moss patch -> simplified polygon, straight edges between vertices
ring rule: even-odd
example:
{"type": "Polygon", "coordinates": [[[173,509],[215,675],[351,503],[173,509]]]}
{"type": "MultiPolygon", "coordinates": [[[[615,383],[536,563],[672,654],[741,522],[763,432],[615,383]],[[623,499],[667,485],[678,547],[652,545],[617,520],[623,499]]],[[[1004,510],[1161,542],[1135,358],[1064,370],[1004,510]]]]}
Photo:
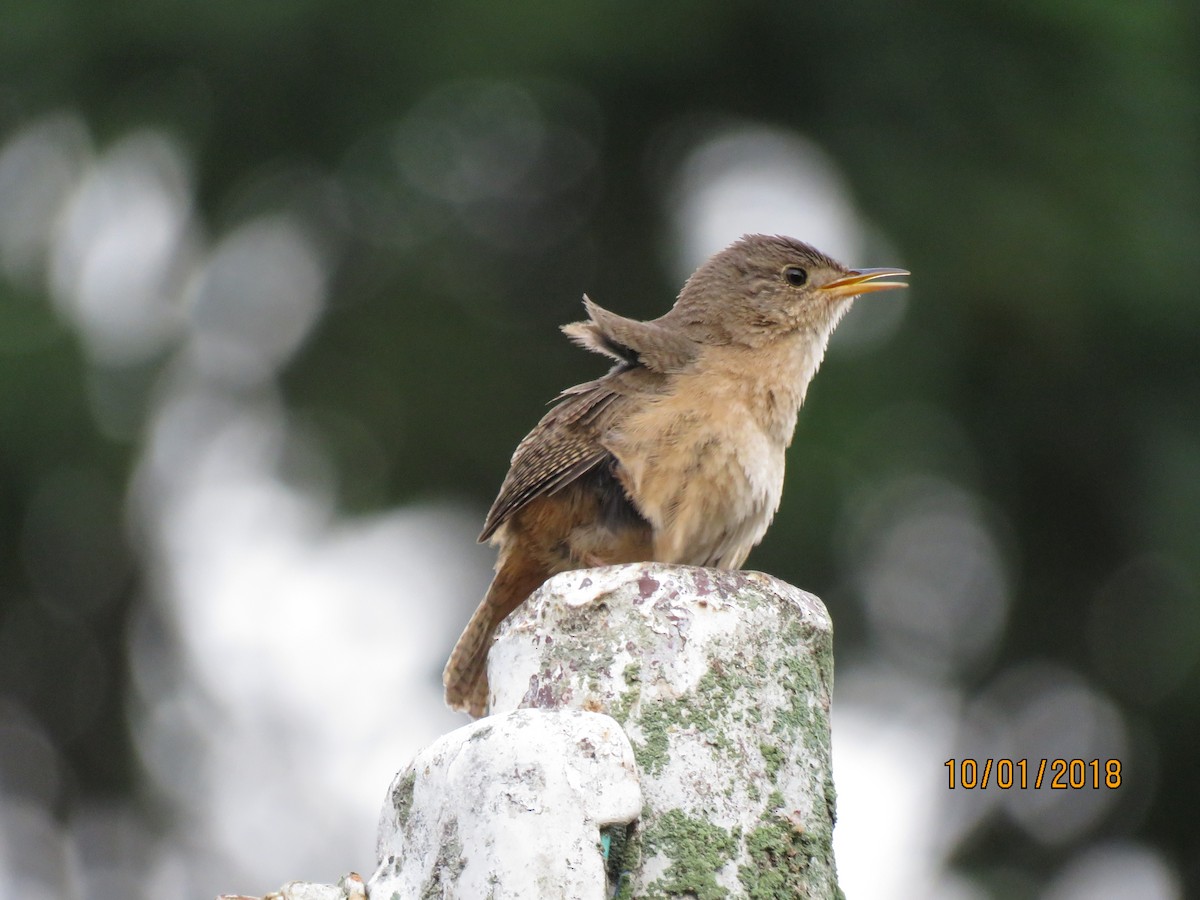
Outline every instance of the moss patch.
{"type": "Polygon", "coordinates": [[[778,900],[809,896],[812,886],[810,876],[820,885],[827,877],[832,885],[834,877],[832,870],[826,872],[827,864],[832,862],[832,831],[824,826],[809,830],[802,829],[780,812],[785,800],[779,792],[774,792],[768,800],[768,809],[760,818],[760,824],[746,836],[746,849],[751,863],[739,866],[739,879],[748,897],[754,900],[778,900]]]}
{"type": "Polygon", "coordinates": [[[740,834],[702,820],[689,817],[680,811],[672,809],[647,828],[644,839],[647,855],[660,854],[669,861],[666,871],[646,888],[645,899],[654,900],[683,896],[693,897],[697,900],[718,900],[729,896],[728,890],[717,883],[715,873],[731,860],[738,847],[740,834]]]}
{"type": "Polygon", "coordinates": [[[391,803],[396,810],[397,820],[400,824],[407,823],[411,813],[414,798],[415,780],[415,771],[409,771],[399,781],[392,790],[391,803]]]}
{"type": "MultiPolygon", "coordinates": [[[[694,729],[703,735],[706,743],[740,764],[738,749],[729,738],[727,723],[735,720],[737,695],[749,685],[750,681],[742,672],[714,668],[704,674],[694,690],[684,697],[670,701],[661,701],[643,709],[640,722],[643,738],[633,749],[641,770],[653,775],[660,774],[668,758],[669,746],[668,736],[673,731],[694,729]]],[[[756,711],[754,705],[748,705],[752,712],[756,711]]]]}
{"type": "MultiPolygon", "coordinates": [[[[815,635],[801,622],[793,622],[787,628],[783,641],[785,646],[809,646],[812,653],[801,656],[784,656],[773,664],[774,676],[787,690],[790,700],[788,705],[776,710],[770,731],[780,737],[779,746],[803,746],[805,753],[817,757],[825,769],[829,770],[829,713],[827,702],[814,702],[814,698],[828,698],[832,685],[832,642],[815,635]]],[[[774,779],[772,768],[779,768],[764,750],[768,774],[774,779]]]]}
{"type": "Polygon", "coordinates": [[[764,742],[760,744],[759,749],[764,761],[766,775],[773,785],[776,782],[779,770],[784,762],[784,752],[778,747],[764,742]]]}
{"type": "Polygon", "coordinates": [[[668,759],[668,729],[675,723],[669,709],[670,704],[664,702],[645,707],[639,724],[642,732],[642,741],[632,742],[636,760],[641,770],[652,775],[660,774],[668,759]]]}

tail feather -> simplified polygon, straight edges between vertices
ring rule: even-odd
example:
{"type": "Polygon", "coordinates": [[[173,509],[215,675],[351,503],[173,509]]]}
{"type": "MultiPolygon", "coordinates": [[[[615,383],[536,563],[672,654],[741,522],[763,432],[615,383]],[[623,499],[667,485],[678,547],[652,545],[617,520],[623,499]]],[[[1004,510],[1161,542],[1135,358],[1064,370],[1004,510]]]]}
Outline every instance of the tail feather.
{"type": "Polygon", "coordinates": [[[500,567],[483,600],[478,606],[454,647],[443,673],[446,703],[453,709],[465,711],[477,719],[485,715],[488,703],[487,659],[493,636],[500,623],[541,584],[550,573],[527,560],[502,555],[500,567]]]}
{"type": "Polygon", "coordinates": [[[485,599],[476,609],[454,647],[443,673],[446,702],[451,708],[468,712],[475,718],[481,717],[485,712],[487,687],[486,663],[492,637],[499,623],[492,608],[485,599]]]}

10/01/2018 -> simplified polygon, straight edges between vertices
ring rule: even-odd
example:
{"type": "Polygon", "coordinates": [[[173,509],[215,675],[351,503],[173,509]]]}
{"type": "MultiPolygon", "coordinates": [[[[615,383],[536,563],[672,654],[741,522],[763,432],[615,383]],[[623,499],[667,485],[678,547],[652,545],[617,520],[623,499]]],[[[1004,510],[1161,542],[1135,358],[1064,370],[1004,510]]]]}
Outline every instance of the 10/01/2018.
{"type": "Polygon", "coordinates": [[[949,789],[985,789],[991,787],[1003,789],[1040,789],[1045,786],[1051,789],[1116,789],[1122,785],[1122,765],[1120,760],[1046,759],[1037,760],[1000,758],[996,759],[952,758],[943,763],[948,770],[949,789]]]}

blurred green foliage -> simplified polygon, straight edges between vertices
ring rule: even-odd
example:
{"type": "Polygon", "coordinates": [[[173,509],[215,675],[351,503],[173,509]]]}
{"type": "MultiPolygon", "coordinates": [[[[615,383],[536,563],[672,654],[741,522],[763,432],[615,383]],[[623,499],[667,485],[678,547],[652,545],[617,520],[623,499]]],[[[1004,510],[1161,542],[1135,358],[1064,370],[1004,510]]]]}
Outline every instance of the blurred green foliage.
{"type": "MultiPolygon", "coordinates": [[[[903,258],[851,261],[912,268],[913,298],[899,333],[875,353],[830,358],[803,414],[779,520],[750,563],[825,596],[845,649],[862,637],[831,535],[841,496],[890,473],[921,467],[977,489],[1007,523],[1014,605],[1000,660],[1057,659],[1094,677],[1157,742],[1158,790],[1106,828],[1162,846],[1200,893],[1200,833],[1193,827],[1200,681],[1193,648],[1171,637],[1200,635],[1200,314],[1194,270],[1200,223],[1200,5],[1179,2],[861,3],[333,3],[328,0],[86,3],[9,0],[0,19],[0,135],[56,109],[77,110],[102,146],[142,125],[173,133],[191,156],[201,213],[217,233],[272,208],[302,213],[337,263],[326,316],[285,374],[286,400],[338,462],[343,508],[357,511],[447,493],[486,507],[516,443],[557,390],[601,371],[560,338],[555,326],[576,317],[583,290],[618,312],[647,317],[663,312],[678,285],[664,268],[666,176],[679,157],[679,123],[760,122],[809,135],[844,167],[860,206],[886,231],[903,258]],[[404,128],[445,124],[430,96],[489,81],[519,85],[563,141],[505,192],[405,192],[394,172],[405,164],[404,128]],[[1097,591],[1147,558],[1160,561],[1152,578],[1127,577],[1118,599],[1147,653],[1177,655],[1181,673],[1150,701],[1111,682],[1085,637],[1097,591]],[[938,451],[922,416],[880,415],[893,409],[939,409],[965,438],[965,452],[938,451]],[[1165,608],[1169,628],[1137,621],[1165,608]]],[[[0,691],[27,706],[66,751],[84,793],[133,789],[122,708],[122,617],[139,583],[123,541],[122,501],[137,439],[107,436],[89,413],[91,384],[77,343],[35,288],[1,284],[0,302],[0,691]],[[52,514],[61,533],[45,538],[64,566],[93,567],[111,595],[91,608],[69,582],[41,577],[30,545],[52,514]],[[59,716],[84,682],[89,715],[59,716]]],[[[1010,859],[1045,868],[1053,857],[997,824],[964,849],[963,862],[985,874],[1010,859]]],[[[144,391],[149,373],[109,372],[144,391]]]]}

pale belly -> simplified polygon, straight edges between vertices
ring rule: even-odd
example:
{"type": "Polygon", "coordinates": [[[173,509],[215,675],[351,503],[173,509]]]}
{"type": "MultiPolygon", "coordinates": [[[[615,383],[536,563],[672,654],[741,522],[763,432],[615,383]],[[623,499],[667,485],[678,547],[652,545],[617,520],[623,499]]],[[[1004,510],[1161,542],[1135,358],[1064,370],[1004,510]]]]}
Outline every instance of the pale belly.
{"type": "Polygon", "coordinates": [[[654,559],[664,562],[726,568],[739,568],[750,551],[763,537],[779,505],[784,475],[784,445],[773,441],[739,409],[727,406],[702,418],[690,412],[675,418],[668,434],[648,435],[646,440],[637,441],[636,423],[612,448],[622,465],[628,489],[654,530],[654,559]]]}

